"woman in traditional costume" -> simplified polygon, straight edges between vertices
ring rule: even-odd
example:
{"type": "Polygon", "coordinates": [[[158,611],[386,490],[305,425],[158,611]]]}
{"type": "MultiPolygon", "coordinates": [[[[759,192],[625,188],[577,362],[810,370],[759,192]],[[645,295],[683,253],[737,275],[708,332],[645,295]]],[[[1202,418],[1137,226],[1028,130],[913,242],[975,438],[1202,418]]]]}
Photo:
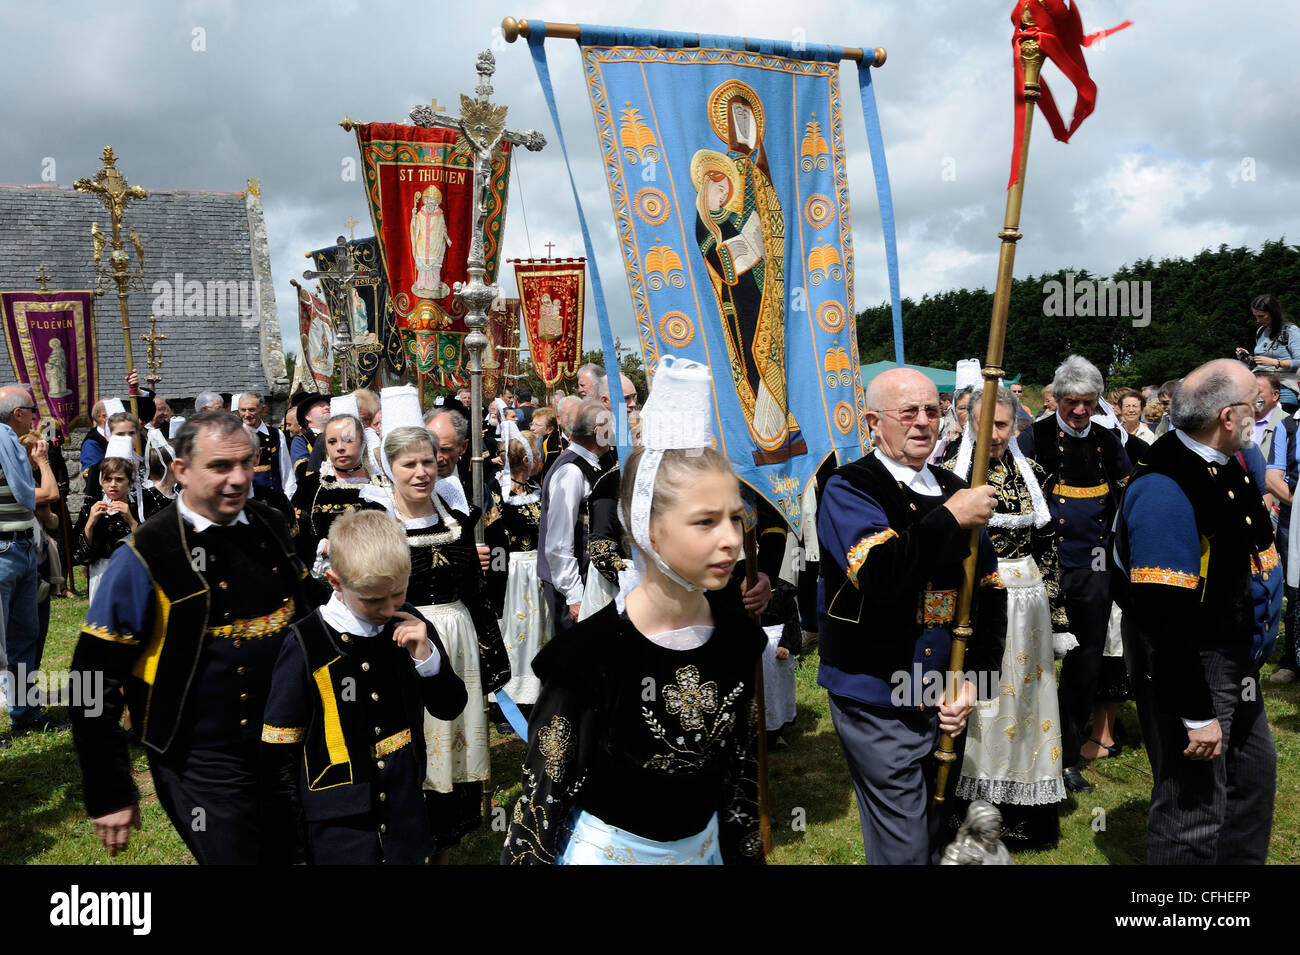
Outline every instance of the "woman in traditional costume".
{"type": "Polygon", "coordinates": [[[486,600],[486,589],[472,532],[478,514],[472,504],[469,514],[451,510],[434,489],[437,478],[437,439],[424,427],[415,388],[408,386],[386,387],[381,394],[385,465],[393,485],[391,496],[381,503],[404,528],[411,551],[411,572],[406,598],[435,626],[455,671],[464,683],[469,698],[461,715],[451,721],[425,716],[427,764],[424,789],[431,830],[439,848],[439,863],[446,863],[448,850],[480,825],[483,785],[490,777],[490,754],[485,695],[504,686],[510,677],[510,666],[497,621],[486,600]]]}
{"type": "Polygon", "coordinates": [[[754,673],[767,640],[737,600],[713,592],[726,586],[741,550],[743,509],[737,481],[727,459],[711,447],[711,382],[706,367],[663,356],[643,418],[643,444],[626,461],[621,500],[645,579],[628,596],[622,614],[612,605],[549,642],[532,664],[543,685],[530,725],[531,741],[523,775],[523,793],[514,809],[501,861],[512,864],[710,864],[762,861],[756,789],[757,715],[754,699],[754,673]]]}
{"type": "MultiPolygon", "coordinates": [[[[292,499],[298,529],[297,542],[299,556],[318,578],[323,575],[325,564],[318,553],[323,542],[327,540],[330,526],[336,518],[363,505],[363,490],[371,486],[376,476],[369,465],[362,422],[356,413],[354,398],[351,409],[331,407],[332,415],[325,423],[320,440],[325,441],[326,455],[318,472],[303,472],[292,499]]],[[[346,400],[334,398],[332,405],[346,400]]]]}
{"type": "Polygon", "coordinates": [[[492,606],[499,612],[499,625],[509,658],[511,679],[502,689],[526,715],[536,701],[540,685],[531,668],[532,660],[549,638],[553,625],[537,572],[537,555],[540,517],[540,489],[533,476],[540,465],[540,447],[534,434],[522,434],[515,423],[507,422],[505,448],[507,462],[490,488],[490,502],[484,528],[485,539],[494,558],[488,574],[488,589],[492,606]],[[497,554],[509,554],[506,562],[496,560],[497,554]]]}
{"type": "MultiPolygon", "coordinates": [[[[987,528],[999,558],[998,575],[1008,590],[1006,639],[1000,674],[1000,693],[994,699],[978,703],[971,714],[957,797],[968,800],[982,799],[1001,808],[1006,843],[1019,848],[1054,847],[1060,832],[1056,804],[1066,798],[1061,759],[1061,733],[1054,665],[1054,633],[1064,642],[1072,640],[1059,580],[1055,538],[1041,484],[1046,475],[1037,463],[1026,458],[1013,437],[1018,403],[1009,389],[999,388],[987,482],[996,492],[997,509],[987,528]]],[[[944,466],[969,480],[975,443],[973,423],[979,420],[982,394],[976,390],[958,454],[944,466]]]]}

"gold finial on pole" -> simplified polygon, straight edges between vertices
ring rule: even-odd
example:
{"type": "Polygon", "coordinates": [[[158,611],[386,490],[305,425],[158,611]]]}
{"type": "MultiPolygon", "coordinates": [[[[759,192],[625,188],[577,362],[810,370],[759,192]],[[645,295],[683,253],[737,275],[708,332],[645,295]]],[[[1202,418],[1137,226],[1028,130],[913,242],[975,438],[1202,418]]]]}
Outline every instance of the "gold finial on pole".
{"type": "MultiPolygon", "coordinates": [[[[1020,58],[1024,73],[1025,116],[1017,179],[1008,191],[1003,228],[998,234],[1001,244],[986,358],[982,373],[984,380],[976,442],[969,484],[973,488],[986,484],[998,384],[1004,373],[1002,366],[1016,246],[1021,237],[1019,224],[1028,157],[1034,105],[1040,94],[1038,82],[1044,55],[1036,40],[1027,37],[1020,43],[1020,58]]],[[[951,702],[964,688],[957,683],[962,680],[966,643],[972,635],[971,612],[981,527],[971,531],[969,553],[963,564],[963,576],[954,617],[955,623],[944,699],[951,702]]],[[[955,761],[954,739],[943,733],[936,756],[939,761],[934,800],[943,803],[949,771],[955,761]]],[[[1027,7],[1021,18],[1022,27],[1034,24],[1027,7]]]]}

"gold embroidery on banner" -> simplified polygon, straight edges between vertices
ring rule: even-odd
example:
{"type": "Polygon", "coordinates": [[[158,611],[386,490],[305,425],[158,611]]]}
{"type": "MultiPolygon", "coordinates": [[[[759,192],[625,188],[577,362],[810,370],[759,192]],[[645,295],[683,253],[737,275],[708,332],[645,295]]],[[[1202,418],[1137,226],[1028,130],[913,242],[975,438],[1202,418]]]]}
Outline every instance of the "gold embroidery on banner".
{"type": "Polygon", "coordinates": [[[1200,577],[1196,575],[1158,567],[1134,567],[1130,573],[1130,582],[1135,583],[1146,583],[1165,584],[1190,589],[1194,589],[1199,585],[1200,577]]]}
{"type": "Polygon", "coordinates": [[[701,685],[699,671],[694,665],[677,670],[676,678],[680,685],[670,684],[663,688],[665,707],[670,714],[678,716],[683,728],[688,731],[703,728],[702,712],[713,713],[717,711],[717,684],[711,681],[701,685]]]}
{"type": "Polygon", "coordinates": [[[571,756],[574,742],[571,723],[565,718],[556,714],[548,724],[538,731],[538,749],[545,758],[545,770],[548,777],[558,783],[563,781],[567,762],[571,756]]]}

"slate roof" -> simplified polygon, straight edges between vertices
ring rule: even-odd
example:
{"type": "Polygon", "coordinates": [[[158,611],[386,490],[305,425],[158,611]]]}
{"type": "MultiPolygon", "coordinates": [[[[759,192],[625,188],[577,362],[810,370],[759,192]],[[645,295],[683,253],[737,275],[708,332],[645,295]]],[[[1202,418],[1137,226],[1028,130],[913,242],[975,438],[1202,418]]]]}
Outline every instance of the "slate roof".
{"type": "MultiPolygon", "coordinates": [[[[145,346],[138,336],[148,331],[157,282],[175,284],[177,272],[190,281],[243,283],[252,314],[238,315],[239,307],[227,305],[224,315],[215,314],[216,299],[205,298],[206,315],[158,317],[158,331],[168,337],[161,345],[163,362],[158,392],[168,398],[192,398],[201,391],[271,390],[262,358],[260,308],[257,304],[250,218],[244,192],[156,191],[127,207],[125,222],[139,233],[145,253],[145,289],[131,293],[129,306],[134,360],[142,378],[146,375],[145,346]]],[[[111,225],[107,210],[96,197],[79,194],[69,186],[0,184],[0,291],[39,289],[37,274],[44,264],[50,290],[95,288],[90,227],[94,220],[111,239],[111,225]]],[[[108,292],[94,301],[101,393],[123,395],[125,371],[119,307],[115,288],[110,281],[108,292]]],[[[16,380],[8,360],[0,361],[0,384],[16,380]]]]}

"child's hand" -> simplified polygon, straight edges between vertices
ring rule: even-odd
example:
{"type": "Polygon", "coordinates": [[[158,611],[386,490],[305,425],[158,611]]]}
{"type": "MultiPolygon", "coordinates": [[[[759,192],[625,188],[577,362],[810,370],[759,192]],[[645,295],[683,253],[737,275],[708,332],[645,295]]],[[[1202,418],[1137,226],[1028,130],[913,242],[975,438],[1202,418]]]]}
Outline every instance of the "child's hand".
{"type": "Polygon", "coordinates": [[[397,611],[393,616],[401,621],[395,629],[393,638],[398,645],[408,650],[414,660],[421,661],[428,659],[432,653],[432,647],[427,635],[427,628],[424,622],[405,612],[397,611]]]}

